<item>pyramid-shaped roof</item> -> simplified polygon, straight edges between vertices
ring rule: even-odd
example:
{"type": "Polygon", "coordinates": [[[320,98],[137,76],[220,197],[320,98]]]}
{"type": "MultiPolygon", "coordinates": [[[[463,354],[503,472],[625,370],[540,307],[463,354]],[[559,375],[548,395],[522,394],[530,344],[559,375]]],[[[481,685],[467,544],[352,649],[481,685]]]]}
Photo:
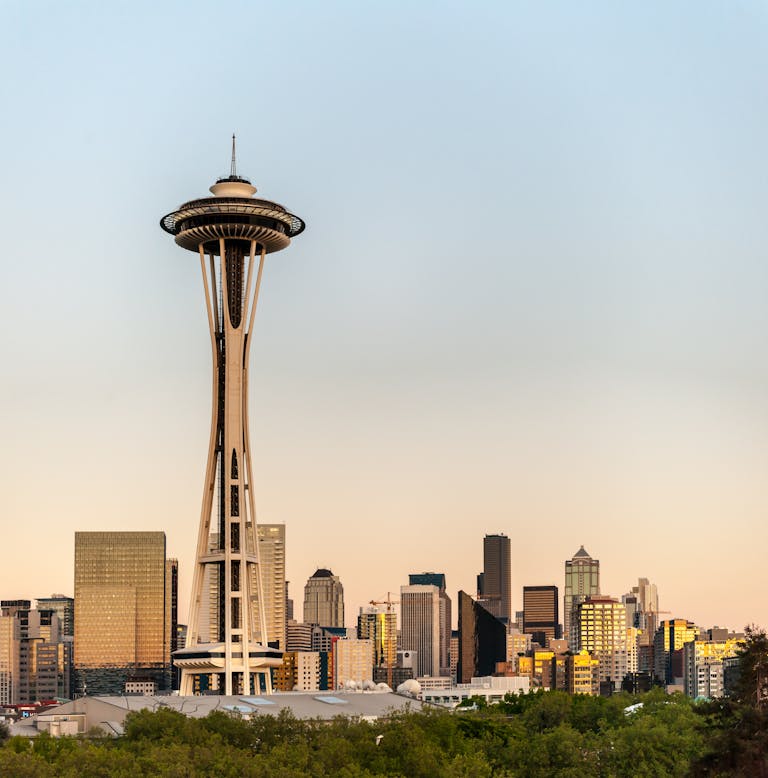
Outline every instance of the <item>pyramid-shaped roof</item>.
{"type": "Polygon", "coordinates": [[[573,558],[575,559],[578,558],[590,558],[591,560],[591,557],[585,549],[583,545],[582,545],[578,551],[576,553],[573,558]]]}

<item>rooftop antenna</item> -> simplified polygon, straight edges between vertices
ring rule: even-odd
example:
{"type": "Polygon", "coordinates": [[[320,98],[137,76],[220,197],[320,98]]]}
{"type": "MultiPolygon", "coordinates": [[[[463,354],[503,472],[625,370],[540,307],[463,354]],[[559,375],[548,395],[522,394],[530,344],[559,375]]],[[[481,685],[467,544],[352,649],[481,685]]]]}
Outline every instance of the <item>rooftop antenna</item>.
{"type": "Polygon", "coordinates": [[[237,177],[236,170],[236,137],[233,132],[232,139],[232,148],[231,167],[231,171],[230,175],[232,179],[237,177]]]}

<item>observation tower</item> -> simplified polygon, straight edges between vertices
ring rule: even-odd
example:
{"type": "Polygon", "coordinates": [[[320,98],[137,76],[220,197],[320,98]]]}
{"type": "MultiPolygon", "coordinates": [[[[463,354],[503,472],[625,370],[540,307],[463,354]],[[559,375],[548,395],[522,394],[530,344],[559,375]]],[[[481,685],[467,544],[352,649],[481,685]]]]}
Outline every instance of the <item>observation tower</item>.
{"type": "Polygon", "coordinates": [[[282,250],[305,228],[304,222],[275,202],[253,198],[257,190],[248,180],[237,175],[233,135],[231,172],[209,188],[213,196],[190,201],[161,219],[161,227],[173,236],[178,246],[198,254],[203,277],[213,365],[211,427],[198,537],[186,646],[174,653],[174,664],[181,669],[180,693],[186,696],[207,688],[227,695],[271,692],[270,668],[282,664],[282,651],[269,646],[257,533],[248,419],[248,368],[254,318],[266,255],[282,250]]]}

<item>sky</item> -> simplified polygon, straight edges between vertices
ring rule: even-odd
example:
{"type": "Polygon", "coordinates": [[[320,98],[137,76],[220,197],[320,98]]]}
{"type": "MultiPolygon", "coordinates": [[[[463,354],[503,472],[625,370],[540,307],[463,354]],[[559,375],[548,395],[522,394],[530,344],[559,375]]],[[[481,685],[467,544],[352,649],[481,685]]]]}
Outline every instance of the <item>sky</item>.
{"type": "Polygon", "coordinates": [[[210,353],[199,263],[159,229],[158,220],[229,171],[230,135],[238,133],[239,172],[306,221],[308,230],[266,264],[251,358],[251,426],[258,521],[287,524],[287,572],[298,613],[305,581],[319,567],[330,567],[344,585],[348,626],[362,605],[398,591],[410,572],[444,571],[450,593],[474,592],[485,532],[511,536],[513,605],[521,609],[523,585],[563,584],[563,565],[582,545],[601,562],[602,592],[618,597],[644,576],[659,586],[660,608],[704,626],[768,625],[765,560],[768,543],[768,165],[764,146],[768,131],[768,7],[762,2],[322,2],[36,2],[1,0],[0,159],[3,238],[0,293],[1,527],[0,597],[33,597],[72,592],[75,530],[165,530],[169,554],[179,557],[181,608],[188,602],[209,429],[210,353]]]}

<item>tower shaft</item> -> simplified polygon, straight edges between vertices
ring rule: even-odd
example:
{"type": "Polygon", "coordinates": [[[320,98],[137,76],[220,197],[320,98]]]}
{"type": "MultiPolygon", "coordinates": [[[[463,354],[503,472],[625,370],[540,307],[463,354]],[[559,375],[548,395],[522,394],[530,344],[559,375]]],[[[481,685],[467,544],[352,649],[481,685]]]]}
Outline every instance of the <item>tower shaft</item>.
{"type": "MultiPolygon", "coordinates": [[[[266,646],[267,637],[256,523],[248,426],[248,367],[251,333],[264,264],[265,250],[254,241],[245,242],[221,238],[219,242],[219,255],[207,254],[202,244],[199,248],[212,350],[213,373],[211,429],[199,529],[187,645],[223,643],[223,686],[225,694],[251,693],[251,673],[263,674],[269,691],[269,672],[255,668],[247,648],[256,641],[266,646]]],[[[182,694],[190,693],[193,673],[182,670],[182,694]]]]}

